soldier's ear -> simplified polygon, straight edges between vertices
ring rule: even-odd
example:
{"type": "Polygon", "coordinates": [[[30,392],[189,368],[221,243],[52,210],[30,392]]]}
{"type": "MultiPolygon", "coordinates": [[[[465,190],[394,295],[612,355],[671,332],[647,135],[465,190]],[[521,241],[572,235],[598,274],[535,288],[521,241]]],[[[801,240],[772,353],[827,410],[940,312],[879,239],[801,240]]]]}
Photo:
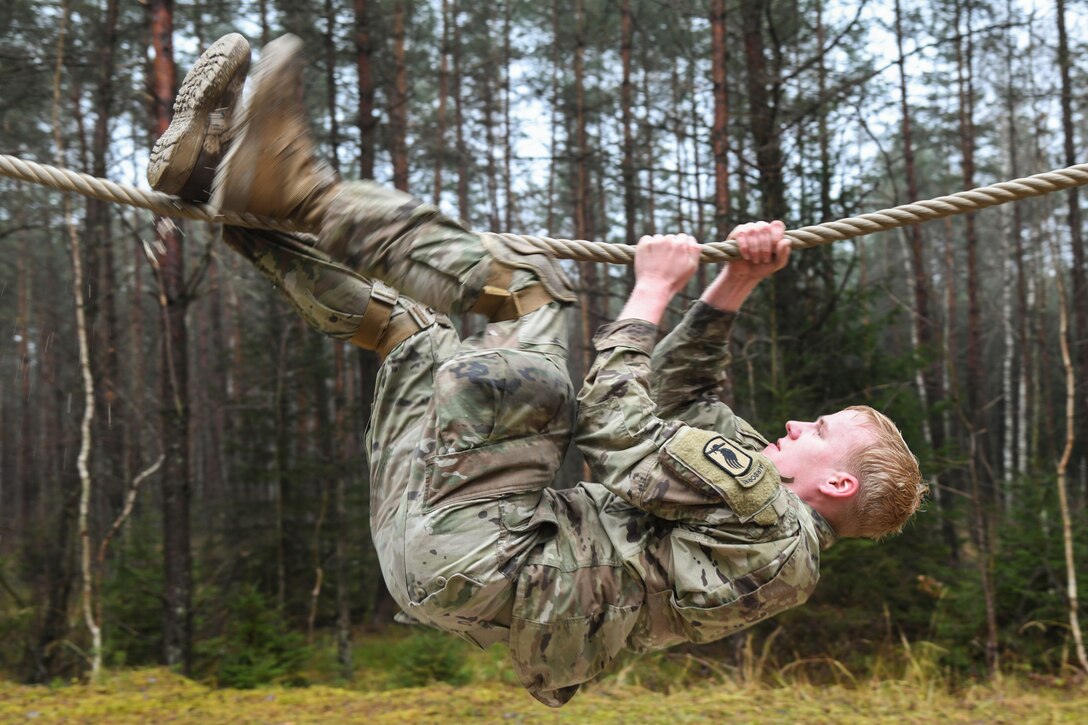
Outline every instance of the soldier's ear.
{"type": "Polygon", "coordinates": [[[855,475],[842,471],[836,471],[819,485],[819,489],[823,494],[834,498],[841,499],[849,498],[857,494],[860,484],[855,475]]]}

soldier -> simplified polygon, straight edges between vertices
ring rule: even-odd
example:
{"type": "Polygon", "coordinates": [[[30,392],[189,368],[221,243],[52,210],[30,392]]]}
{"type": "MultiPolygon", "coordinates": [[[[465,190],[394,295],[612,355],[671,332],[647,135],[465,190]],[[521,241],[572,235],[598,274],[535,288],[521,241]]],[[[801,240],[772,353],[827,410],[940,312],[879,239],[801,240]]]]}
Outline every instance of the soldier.
{"type": "Polygon", "coordinates": [[[240,36],[226,36],[201,57],[180,90],[174,123],[155,148],[148,174],[153,187],[194,197],[206,194],[213,169],[212,202],[224,209],[309,221],[321,226],[317,246],[302,237],[228,228],[224,238],[277,283],[314,327],[382,355],[368,440],[372,484],[371,526],[388,591],[410,618],[450,631],[482,647],[505,640],[520,682],[541,702],[559,707],[625,648],[641,651],[722,637],[805,601],[818,579],[819,553],[839,536],[879,537],[900,529],[925,493],[916,462],[890,420],[868,408],[850,408],[809,423],[789,422],[785,436],[772,445],[716,398],[728,356],[728,333],[738,308],[758,282],[788,263],[781,223],[743,225],[735,234],[743,259],[728,266],[663,342],[654,347],[664,308],[697,268],[697,244],[685,235],[643,238],[638,247],[635,288],[618,321],[603,327],[593,340],[599,355],[576,399],[566,371],[565,311],[575,298],[555,260],[538,252],[475,235],[425,203],[367,182],[343,183],[315,158],[301,105],[300,43],[288,36],[267,46],[255,71],[250,103],[237,120],[232,111],[248,62],[248,46],[240,36]],[[550,488],[573,434],[597,481],[562,491],[550,488]],[[442,312],[479,311],[492,319],[479,339],[461,342],[442,312]]]}

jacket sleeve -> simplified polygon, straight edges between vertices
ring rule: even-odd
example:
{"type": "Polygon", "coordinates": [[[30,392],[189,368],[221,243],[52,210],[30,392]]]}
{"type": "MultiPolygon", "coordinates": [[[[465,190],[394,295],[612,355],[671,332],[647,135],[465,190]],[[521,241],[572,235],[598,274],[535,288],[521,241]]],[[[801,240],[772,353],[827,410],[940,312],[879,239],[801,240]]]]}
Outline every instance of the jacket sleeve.
{"type": "Polygon", "coordinates": [[[593,473],[594,480],[634,506],[661,518],[682,521],[713,523],[724,515],[740,522],[773,523],[777,516],[773,503],[780,493],[779,476],[773,465],[759,453],[746,449],[732,438],[736,424],[729,430],[691,426],[682,420],[661,418],[650,392],[650,355],[657,333],[657,327],[641,320],[622,320],[602,327],[593,340],[598,354],[579,395],[579,413],[575,440],[593,473]]]}
{"type": "Polygon", "coordinates": [[[689,308],[682,320],[654,349],[651,358],[651,396],[657,405],[657,414],[664,418],[675,418],[693,426],[716,429],[730,434],[735,427],[733,411],[720,400],[719,392],[726,380],[726,370],[731,358],[729,347],[730,335],[737,313],[722,311],[696,300],[689,308]]]}

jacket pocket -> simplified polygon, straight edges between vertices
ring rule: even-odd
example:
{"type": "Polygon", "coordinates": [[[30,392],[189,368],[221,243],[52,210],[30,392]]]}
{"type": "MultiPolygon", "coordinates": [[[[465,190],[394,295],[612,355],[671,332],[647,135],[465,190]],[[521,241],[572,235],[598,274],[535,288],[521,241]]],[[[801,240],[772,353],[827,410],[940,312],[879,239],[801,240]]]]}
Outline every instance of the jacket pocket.
{"type": "Polygon", "coordinates": [[[523,685],[532,690],[555,690],[584,683],[597,675],[610,664],[624,647],[638,617],[639,605],[619,607],[605,604],[596,614],[550,622],[538,622],[515,618],[512,624],[510,638],[510,650],[513,667],[523,685]]]}
{"type": "Polygon", "coordinates": [[[710,642],[747,628],[806,601],[816,583],[816,577],[809,581],[799,581],[795,553],[782,565],[775,562],[731,583],[730,594],[733,598],[715,606],[694,606],[680,602],[674,592],[670,598],[671,609],[679,616],[676,622],[682,629],[687,640],[697,643],[710,642]],[[781,567],[768,579],[762,578],[777,566],[781,567]],[[745,581],[749,582],[749,589],[745,592],[745,581]]]}

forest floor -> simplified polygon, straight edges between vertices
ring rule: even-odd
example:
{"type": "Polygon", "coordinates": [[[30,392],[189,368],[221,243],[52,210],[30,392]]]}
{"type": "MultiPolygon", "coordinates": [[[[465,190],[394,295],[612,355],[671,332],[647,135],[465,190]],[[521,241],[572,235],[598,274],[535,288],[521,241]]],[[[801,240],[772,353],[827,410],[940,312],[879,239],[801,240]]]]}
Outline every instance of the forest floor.
{"type": "Polygon", "coordinates": [[[461,686],[440,685],[369,692],[321,686],[302,688],[273,687],[250,690],[214,689],[158,668],[111,672],[100,686],[29,687],[0,681],[0,723],[294,723],[406,723],[494,722],[499,723],[680,723],[713,722],[746,723],[1018,723],[1083,723],[1088,721],[1088,689],[1006,683],[1001,686],[971,686],[954,693],[923,685],[889,681],[851,687],[802,685],[786,687],[688,687],[665,694],[630,685],[611,683],[589,687],[561,710],[550,710],[515,685],[496,683],[461,686]]]}
{"type": "MultiPolygon", "coordinates": [[[[640,656],[622,655],[601,679],[584,687],[568,705],[556,711],[538,703],[519,685],[503,646],[480,651],[457,639],[423,628],[397,628],[378,633],[357,633],[353,643],[354,676],[350,682],[338,681],[335,647],[331,637],[309,648],[305,663],[290,672],[279,671],[278,681],[310,686],[267,685],[250,690],[211,686],[228,676],[226,668],[205,667],[194,681],[162,668],[110,669],[97,686],[59,680],[48,686],[26,686],[0,678],[0,723],[97,723],[289,724],[316,723],[364,723],[368,725],[438,723],[622,723],[626,725],[720,722],[741,723],[835,723],[839,725],[866,723],[1078,723],[1088,723],[1088,681],[1052,677],[1006,676],[996,684],[966,682],[954,687],[917,644],[895,659],[887,658],[868,676],[856,676],[843,664],[829,659],[801,660],[777,669],[756,657],[735,669],[702,655],[673,650],[640,656]]],[[[233,660],[252,664],[270,661],[251,656],[233,660]]]]}

